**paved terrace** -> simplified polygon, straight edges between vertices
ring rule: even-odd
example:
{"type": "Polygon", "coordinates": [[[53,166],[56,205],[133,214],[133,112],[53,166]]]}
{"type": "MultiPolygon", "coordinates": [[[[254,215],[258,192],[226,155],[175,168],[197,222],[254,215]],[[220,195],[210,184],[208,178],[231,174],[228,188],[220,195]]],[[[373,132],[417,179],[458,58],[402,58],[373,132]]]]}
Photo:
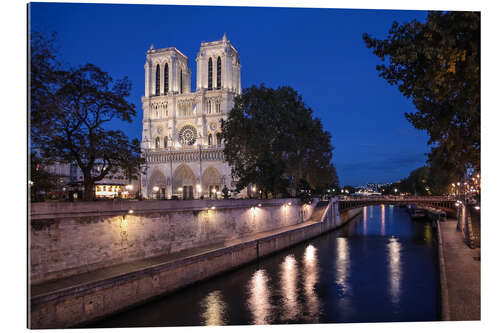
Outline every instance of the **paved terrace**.
{"type": "Polygon", "coordinates": [[[439,233],[439,243],[441,274],[441,278],[443,309],[443,320],[450,320],[459,321],[468,320],[480,320],[480,248],[472,249],[465,243],[462,232],[456,230],[457,220],[453,219],[449,219],[446,221],[438,223],[439,233]]]}

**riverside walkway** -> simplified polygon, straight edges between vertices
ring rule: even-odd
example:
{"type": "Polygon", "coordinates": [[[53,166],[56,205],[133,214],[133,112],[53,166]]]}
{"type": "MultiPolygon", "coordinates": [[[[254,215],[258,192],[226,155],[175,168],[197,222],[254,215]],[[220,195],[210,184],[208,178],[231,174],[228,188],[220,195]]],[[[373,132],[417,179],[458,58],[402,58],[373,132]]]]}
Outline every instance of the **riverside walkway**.
{"type": "Polygon", "coordinates": [[[457,223],[457,219],[449,219],[438,223],[439,233],[439,237],[441,276],[443,319],[455,321],[472,320],[480,320],[480,248],[472,249],[465,243],[462,232],[456,230],[457,223]]]}

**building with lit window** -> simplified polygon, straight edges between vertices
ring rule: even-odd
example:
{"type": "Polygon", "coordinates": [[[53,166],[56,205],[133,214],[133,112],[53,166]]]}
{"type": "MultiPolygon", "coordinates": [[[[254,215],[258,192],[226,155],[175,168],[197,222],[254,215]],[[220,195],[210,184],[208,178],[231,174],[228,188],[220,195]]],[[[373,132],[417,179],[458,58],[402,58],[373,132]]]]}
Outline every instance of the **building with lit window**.
{"type": "Polygon", "coordinates": [[[146,169],[141,181],[143,196],[150,198],[169,198],[176,197],[186,199],[204,197],[212,197],[224,187],[232,188],[231,170],[224,158],[220,119],[226,119],[234,103],[234,97],[241,93],[241,68],[238,52],[225,35],[220,41],[202,42],[196,60],[196,91],[191,91],[191,74],[188,64],[188,58],[180,51],[174,47],[155,49],[152,45],[146,54],[145,73],[145,94],[142,99],[143,117],[142,146],[143,156],[146,161],[146,169]]]}

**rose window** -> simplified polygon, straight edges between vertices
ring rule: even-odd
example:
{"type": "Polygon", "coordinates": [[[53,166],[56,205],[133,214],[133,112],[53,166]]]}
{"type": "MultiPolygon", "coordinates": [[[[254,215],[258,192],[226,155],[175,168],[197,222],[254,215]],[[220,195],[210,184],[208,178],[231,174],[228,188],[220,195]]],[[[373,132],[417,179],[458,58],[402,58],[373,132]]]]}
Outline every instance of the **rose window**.
{"type": "Polygon", "coordinates": [[[187,145],[192,145],[196,142],[196,138],[197,134],[196,130],[193,126],[189,125],[182,127],[179,133],[179,140],[182,144],[187,145]]]}

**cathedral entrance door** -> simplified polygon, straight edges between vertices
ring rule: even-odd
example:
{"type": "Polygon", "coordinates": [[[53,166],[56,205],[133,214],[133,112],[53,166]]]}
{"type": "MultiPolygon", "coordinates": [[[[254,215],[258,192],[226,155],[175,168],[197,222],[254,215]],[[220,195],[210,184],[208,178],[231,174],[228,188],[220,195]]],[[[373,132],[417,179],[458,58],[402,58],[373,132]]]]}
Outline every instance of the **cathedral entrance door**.
{"type": "Polygon", "coordinates": [[[183,200],[192,200],[193,198],[193,186],[183,186],[183,200]]]}
{"type": "Polygon", "coordinates": [[[217,185],[209,185],[209,197],[212,199],[217,199],[217,193],[219,190],[219,186],[217,185]]]}

